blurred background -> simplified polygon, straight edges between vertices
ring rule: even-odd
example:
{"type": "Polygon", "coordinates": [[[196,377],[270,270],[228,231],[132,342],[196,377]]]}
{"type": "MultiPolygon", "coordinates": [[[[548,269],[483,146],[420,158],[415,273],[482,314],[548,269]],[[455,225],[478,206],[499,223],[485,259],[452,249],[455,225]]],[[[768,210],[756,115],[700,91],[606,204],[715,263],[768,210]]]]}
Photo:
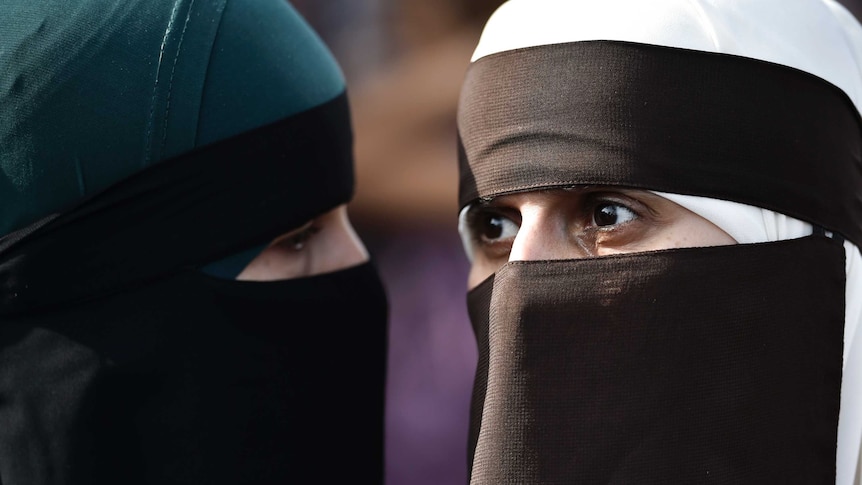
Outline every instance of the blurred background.
{"type": "MultiPolygon", "coordinates": [[[[357,172],[357,196],[350,208],[351,218],[378,265],[390,298],[390,347],[387,388],[386,445],[386,485],[440,485],[468,483],[466,449],[469,403],[477,350],[466,312],[466,278],[468,267],[457,233],[457,177],[455,113],[460,85],[485,20],[503,0],[291,0],[326,42],[345,71],[353,115],[357,172]]],[[[858,18],[862,18],[862,0],[840,1],[858,18]]]]}
{"type": "Polygon", "coordinates": [[[330,47],[345,73],[353,116],[357,173],[357,195],[350,207],[350,217],[380,269],[390,300],[390,346],[387,387],[386,442],[386,485],[439,485],[467,483],[467,438],[469,403],[477,356],[475,341],[466,311],[466,279],[468,267],[457,232],[457,175],[455,110],[461,83],[484,22],[503,0],[295,0],[291,1],[330,47]]]}

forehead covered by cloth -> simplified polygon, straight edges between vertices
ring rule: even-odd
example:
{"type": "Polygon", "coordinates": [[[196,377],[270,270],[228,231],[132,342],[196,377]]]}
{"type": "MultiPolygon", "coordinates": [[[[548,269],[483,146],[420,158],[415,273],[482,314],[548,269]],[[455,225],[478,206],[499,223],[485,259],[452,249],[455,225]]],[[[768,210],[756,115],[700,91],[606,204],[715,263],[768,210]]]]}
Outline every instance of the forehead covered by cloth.
{"type": "Polygon", "coordinates": [[[739,56],[619,41],[582,41],[529,47],[487,55],[474,62],[468,70],[459,105],[460,203],[462,207],[479,198],[535,189],[581,184],[614,185],[726,199],[778,211],[839,232],[858,245],[862,243],[862,125],[853,103],[842,90],[821,78],[793,68],[739,56]]]}

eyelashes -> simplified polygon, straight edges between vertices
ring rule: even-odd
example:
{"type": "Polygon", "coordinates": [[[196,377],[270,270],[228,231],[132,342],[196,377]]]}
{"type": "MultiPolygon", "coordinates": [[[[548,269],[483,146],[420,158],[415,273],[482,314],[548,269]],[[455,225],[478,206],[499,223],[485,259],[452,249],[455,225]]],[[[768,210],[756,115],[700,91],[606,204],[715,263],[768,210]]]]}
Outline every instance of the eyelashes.
{"type": "Polygon", "coordinates": [[[512,239],[516,236],[520,226],[520,218],[515,214],[507,213],[508,211],[502,211],[495,208],[486,206],[487,207],[475,207],[470,209],[467,216],[468,226],[470,232],[473,240],[479,243],[489,244],[496,241],[512,239]]]}
{"type": "Polygon", "coordinates": [[[315,219],[308,222],[273,242],[273,246],[279,246],[288,248],[294,251],[302,251],[305,247],[308,241],[316,234],[320,232],[321,228],[315,219]]]}
{"type": "Polygon", "coordinates": [[[608,202],[601,202],[594,207],[593,212],[593,223],[598,227],[612,226],[625,223],[633,220],[640,216],[632,209],[620,203],[608,202]]]}

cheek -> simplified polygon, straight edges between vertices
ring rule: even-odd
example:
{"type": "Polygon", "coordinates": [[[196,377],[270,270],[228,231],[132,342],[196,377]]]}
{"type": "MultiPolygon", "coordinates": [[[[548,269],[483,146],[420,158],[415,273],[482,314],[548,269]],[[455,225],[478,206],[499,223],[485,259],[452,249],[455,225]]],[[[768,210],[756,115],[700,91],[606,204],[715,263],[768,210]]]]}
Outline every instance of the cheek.
{"type": "Polygon", "coordinates": [[[295,251],[282,246],[271,246],[262,252],[237,276],[237,280],[260,281],[272,281],[296,278],[309,275],[312,258],[307,246],[302,251],[295,251]]]}
{"type": "Polygon", "coordinates": [[[369,258],[367,251],[346,218],[334,221],[323,228],[310,242],[308,249],[309,267],[308,266],[309,275],[331,272],[357,265],[366,262],[369,258]]]}
{"type": "Polygon", "coordinates": [[[721,229],[707,220],[693,213],[688,213],[663,230],[659,232],[660,236],[659,240],[664,246],[656,249],[662,249],[678,247],[699,247],[737,244],[735,240],[721,229]]]}

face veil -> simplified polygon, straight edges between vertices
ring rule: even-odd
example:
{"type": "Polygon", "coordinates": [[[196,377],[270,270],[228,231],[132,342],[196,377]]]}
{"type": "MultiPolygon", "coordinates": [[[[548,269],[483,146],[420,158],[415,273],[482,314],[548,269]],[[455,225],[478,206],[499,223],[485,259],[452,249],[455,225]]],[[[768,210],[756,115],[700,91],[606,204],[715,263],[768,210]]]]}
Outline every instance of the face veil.
{"type": "Polygon", "coordinates": [[[3,170],[0,188],[0,416],[0,482],[5,484],[306,483],[329,480],[382,483],[383,421],[387,305],[385,293],[372,263],[296,280],[249,282],[218,279],[198,268],[262,244],[352,199],[354,185],[350,112],[342,73],[322,42],[289,4],[281,1],[206,0],[163,2],[68,1],[5,2],[0,10],[21,22],[0,34],[0,158],[3,170]]]}
{"type": "Polygon", "coordinates": [[[779,5],[742,6],[719,2],[602,3],[513,0],[503,5],[486,26],[464,84],[459,105],[461,208],[478,200],[531,190],[586,185],[615,186],[656,191],[714,222],[743,243],[727,247],[678,249],[580,260],[511,261],[467,295],[480,355],[471,415],[470,456],[473,483],[755,483],[789,481],[853,483],[862,433],[856,413],[859,377],[849,365],[859,314],[854,303],[862,225],[862,140],[856,98],[860,86],[849,68],[862,50],[833,52],[829,43],[858,37],[859,27],[839,6],[815,1],[765,20],[779,5]],[[765,236],[745,237],[735,206],[752,208],[765,236]],[[790,218],[796,231],[766,229],[769,214],[790,218]],[[826,39],[789,40],[806,25],[826,39]]]}
{"type": "Polygon", "coordinates": [[[570,483],[576,479],[594,483],[696,483],[706,475],[720,483],[756,483],[772,480],[816,483],[833,481],[835,439],[841,367],[843,252],[839,245],[810,238],[790,243],[675,250],[572,261],[510,263],[469,295],[469,305],[483,345],[477,385],[486,395],[475,397],[473,483],[570,483]],[[812,279],[792,278],[801,269],[812,270],[812,279]],[[834,262],[831,272],[820,271],[823,260],[834,262]],[[735,282],[728,292],[727,280],[735,282]]]}

